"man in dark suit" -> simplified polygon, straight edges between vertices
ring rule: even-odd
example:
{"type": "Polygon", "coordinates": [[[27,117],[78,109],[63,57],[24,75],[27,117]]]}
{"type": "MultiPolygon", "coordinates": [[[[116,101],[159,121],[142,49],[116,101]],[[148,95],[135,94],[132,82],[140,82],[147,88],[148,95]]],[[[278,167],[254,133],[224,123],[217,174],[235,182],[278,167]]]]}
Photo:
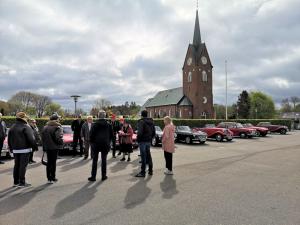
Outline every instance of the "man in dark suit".
{"type": "Polygon", "coordinates": [[[110,149],[111,142],[113,137],[113,132],[111,124],[107,121],[105,120],[106,116],[106,115],[105,111],[101,110],[100,110],[98,114],[98,118],[99,118],[92,126],[90,132],[90,140],[91,146],[93,153],[93,159],[91,175],[92,176],[87,179],[92,182],[96,181],[97,167],[99,152],[101,152],[101,163],[102,181],[106,180],[107,178],[106,172],[107,170],[107,155],[110,149]]]}
{"type": "Polygon", "coordinates": [[[80,157],[84,156],[83,155],[83,141],[81,137],[81,130],[84,123],[85,122],[81,119],[81,115],[79,115],[72,123],[71,128],[73,132],[73,157],[76,156],[77,152],[77,150],[76,150],[78,142],[79,142],[80,148],[80,157]]]}

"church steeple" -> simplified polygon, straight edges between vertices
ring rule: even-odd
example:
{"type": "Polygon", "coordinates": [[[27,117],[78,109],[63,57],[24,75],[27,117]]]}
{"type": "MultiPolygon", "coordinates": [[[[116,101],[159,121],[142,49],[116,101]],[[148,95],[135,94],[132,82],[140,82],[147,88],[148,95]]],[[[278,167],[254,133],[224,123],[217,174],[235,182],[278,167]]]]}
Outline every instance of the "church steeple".
{"type": "Polygon", "coordinates": [[[201,42],[202,44],[201,39],[200,28],[198,14],[198,10],[196,10],[195,28],[194,29],[193,45],[196,47],[200,46],[201,42]]]}

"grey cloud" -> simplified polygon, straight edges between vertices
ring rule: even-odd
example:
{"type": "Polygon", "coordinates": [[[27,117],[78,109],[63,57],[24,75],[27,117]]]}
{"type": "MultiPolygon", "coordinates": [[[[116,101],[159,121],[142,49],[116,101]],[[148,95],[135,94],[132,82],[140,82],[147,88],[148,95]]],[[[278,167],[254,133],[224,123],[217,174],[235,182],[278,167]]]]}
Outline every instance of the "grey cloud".
{"type": "MultiPolygon", "coordinates": [[[[148,1],[125,0],[119,1],[102,0],[72,1],[16,1],[2,0],[0,10],[0,99],[7,99],[16,92],[22,90],[37,91],[42,94],[47,94],[66,108],[73,108],[73,103],[69,96],[73,94],[83,95],[78,106],[88,109],[92,106],[94,100],[97,96],[105,97],[117,105],[127,101],[135,101],[140,104],[160,90],[180,86],[182,81],[181,69],[188,44],[192,38],[195,12],[194,1],[190,0],[184,4],[186,17],[180,17],[175,7],[183,7],[182,1],[163,2],[158,0],[148,1]],[[139,48],[150,46],[144,50],[139,48]]],[[[226,1],[212,0],[200,4],[199,15],[202,36],[206,43],[214,68],[214,102],[224,103],[225,84],[224,60],[228,59],[229,93],[229,102],[235,102],[239,93],[244,89],[265,91],[279,103],[282,98],[298,94],[300,59],[299,1],[293,0],[255,1],[242,1],[234,0],[226,1]],[[281,87],[279,78],[285,82],[281,87]]]]}

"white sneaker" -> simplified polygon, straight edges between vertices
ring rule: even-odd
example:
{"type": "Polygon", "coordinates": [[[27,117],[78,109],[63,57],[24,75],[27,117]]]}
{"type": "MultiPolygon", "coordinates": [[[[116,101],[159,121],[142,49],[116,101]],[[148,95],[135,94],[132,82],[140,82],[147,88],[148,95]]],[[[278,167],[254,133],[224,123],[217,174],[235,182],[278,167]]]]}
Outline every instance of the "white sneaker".
{"type": "Polygon", "coordinates": [[[48,181],[47,183],[49,184],[53,184],[53,181],[49,180],[48,181]]]}
{"type": "Polygon", "coordinates": [[[173,172],[167,169],[164,173],[167,175],[173,175],[173,172]]]}

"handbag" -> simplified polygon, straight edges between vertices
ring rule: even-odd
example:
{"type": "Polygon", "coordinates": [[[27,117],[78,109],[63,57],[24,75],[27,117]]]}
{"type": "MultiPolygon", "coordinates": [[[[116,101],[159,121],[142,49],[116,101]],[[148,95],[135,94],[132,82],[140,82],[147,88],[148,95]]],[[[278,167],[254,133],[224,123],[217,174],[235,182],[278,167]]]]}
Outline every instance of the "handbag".
{"type": "Polygon", "coordinates": [[[47,155],[45,151],[44,151],[42,156],[41,163],[46,166],[47,166],[47,155]]]}

